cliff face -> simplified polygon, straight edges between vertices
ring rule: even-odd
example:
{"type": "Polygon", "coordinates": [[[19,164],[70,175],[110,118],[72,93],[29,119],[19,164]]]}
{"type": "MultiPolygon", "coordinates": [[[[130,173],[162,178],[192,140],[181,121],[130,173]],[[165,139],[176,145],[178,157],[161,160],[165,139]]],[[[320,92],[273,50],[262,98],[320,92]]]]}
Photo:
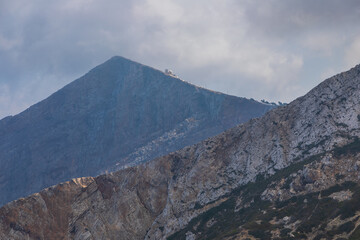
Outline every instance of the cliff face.
{"type": "Polygon", "coordinates": [[[0,121],[0,205],[20,197],[39,191],[44,188],[72,178],[87,176],[95,176],[106,172],[120,169],[126,165],[135,165],[166,154],[217,134],[240,123],[262,115],[272,107],[255,101],[226,95],[200,88],[151,68],[120,57],[114,57],[52,95],[48,98],[13,117],[8,117],[0,121]]]}
{"type": "Polygon", "coordinates": [[[293,164],[266,178],[259,177],[256,182],[244,185],[228,194],[224,202],[192,219],[184,228],[169,237],[169,239],[225,239],[229,240],[248,239],[359,239],[360,235],[360,184],[359,177],[360,155],[360,142],[357,138],[351,143],[325,153],[308,158],[304,161],[293,164]]]}
{"type": "MultiPolygon", "coordinates": [[[[62,186],[57,186],[26,198],[12,202],[0,209],[0,238],[11,239],[37,239],[56,239],[57,234],[63,234],[58,238],[79,239],[157,239],[173,238],[178,239],[246,238],[261,238],[254,230],[259,226],[270,234],[274,230],[274,236],[289,223],[295,230],[298,225],[287,218],[272,218],[268,207],[278,202],[284,202],[292,197],[309,194],[348,181],[359,181],[357,164],[358,138],[360,134],[360,65],[348,71],[335,76],[325,81],[304,96],[283,107],[273,109],[260,118],[252,120],[199,143],[141,165],[133,167],[87,180],[81,185],[70,182],[63,184],[68,190],[64,192],[53,190],[62,186]],[[323,174],[320,170],[328,163],[337,171],[334,175],[328,168],[323,174]],[[56,226],[61,225],[55,217],[60,209],[62,213],[61,232],[56,226]],[[264,229],[270,225],[263,226],[262,221],[277,224],[278,228],[264,229]],[[353,173],[347,174],[348,169],[352,169],[353,173]],[[48,194],[54,199],[49,201],[48,194]],[[244,226],[248,222],[254,225],[244,226]],[[263,200],[266,205],[259,205],[263,200]],[[349,176],[341,178],[345,173],[349,176]]],[[[334,192],[333,198],[349,200],[349,196],[357,191],[355,185],[334,192]]],[[[304,222],[312,217],[310,207],[308,208],[309,217],[296,216],[293,220],[304,222]]],[[[278,234],[292,234],[297,239],[307,235],[296,235],[296,230],[278,234]]],[[[310,206],[316,209],[316,203],[310,206]]]]}

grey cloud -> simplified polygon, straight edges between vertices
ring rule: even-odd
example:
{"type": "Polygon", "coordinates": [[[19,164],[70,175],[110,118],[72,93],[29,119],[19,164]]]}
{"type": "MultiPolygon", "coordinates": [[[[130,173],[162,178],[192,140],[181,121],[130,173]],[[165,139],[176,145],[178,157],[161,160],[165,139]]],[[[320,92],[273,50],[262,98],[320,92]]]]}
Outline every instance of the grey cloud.
{"type": "Polygon", "coordinates": [[[325,72],[337,72],[360,59],[347,46],[357,49],[360,32],[357,26],[360,14],[358,1],[314,0],[316,1],[274,0],[264,1],[210,0],[204,1],[176,0],[170,1],[150,0],[120,1],[112,0],[102,1],[74,0],[54,1],[36,0],[32,1],[18,0],[14,1],[0,1],[0,118],[9,114],[14,114],[47,96],[57,89],[75,79],[114,55],[120,55],[160,69],[171,68],[183,79],[199,85],[236,95],[271,100],[289,101],[302,94],[318,83],[325,72]]]}
{"type": "Polygon", "coordinates": [[[356,0],[347,0],[343,1],[333,0],[306,0],[302,1],[294,0],[283,1],[279,0],[270,0],[268,1],[249,1],[245,12],[254,29],[261,31],[264,35],[268,36],[276,35],[280,37],[289,36],[297,36],[309,31],[317,31],[330,30],[341,31],[341,28],[349,29],[357,25],[360,19],[360,2],[356,0]]]}

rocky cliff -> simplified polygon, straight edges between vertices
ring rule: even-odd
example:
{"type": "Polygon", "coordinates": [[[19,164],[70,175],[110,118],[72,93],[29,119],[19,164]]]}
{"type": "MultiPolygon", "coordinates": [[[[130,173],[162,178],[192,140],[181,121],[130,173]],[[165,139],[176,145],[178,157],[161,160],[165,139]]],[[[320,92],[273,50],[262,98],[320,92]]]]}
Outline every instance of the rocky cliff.
{"type": "Polygon", "coordinates": [[[135,165],[166,154],[210,137],[249,119],[260,116],[273,107],[255,101],[223,94],[200,88],[151,68],[120,57],[115,57],[92,70],[81,78],[71,83],[41,102],[15,116],[0,120],[0,205],[17,198],[37,192],[46,187],[74,178],[86,176],[95,176],[106,172],[120,169],[126,165],[135,165]]]}
{"type": "Polygon", "coordinates": [[[199,143],[141,165],[93,178],[78,179],[46,189],[39,193],[10,203],[0,209],[0,238],[11,239],[222,239],[260,239],[281,238],[288,239],[315,238],[319,236],[349,236],[355,234],[359,221],[356,202],[359,198],[359,169],[358,165],[360,126],[360,65],[350,70],[326,80],[308,93],[286,106],[273,109],[260,118],[252,120],[199,143]],[[335,209],[333,214],[324,213],[327,208],[335,209]],[[350,205],[339,204],[347,201],[352,201],[350,205]]]}
{"type": "Polygon", "coordinates": [[[336,239],[360,239],[360,182],[359,177],[360,155],[360,142],[357,137],[353,142],[324,153],[310,157],[303,161],[291,165],[277,172],[269,177],[259,176],[255,182],[240,187],[226,196],[226,200],[217,206],[195,217],[182,229],[169,237],[169,239],[225,239],[229,240],[248,239],[336,239]]]}

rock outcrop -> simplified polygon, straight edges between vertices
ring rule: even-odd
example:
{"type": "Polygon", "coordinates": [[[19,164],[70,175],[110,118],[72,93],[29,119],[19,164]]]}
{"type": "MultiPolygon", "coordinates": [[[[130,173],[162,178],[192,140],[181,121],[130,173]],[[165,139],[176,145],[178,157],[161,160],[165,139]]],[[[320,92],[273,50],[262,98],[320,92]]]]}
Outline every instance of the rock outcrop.
{"type": "MultiPolygon", "coordinates": [[[[297,229],[290,216],[285,215],[281,219],[255,218],[268,214],[272,201],[291,199],[292,194],[305,194],[323,189],[315,184],[328,183],[324,188],[343,182],[328,180],[339,175],[321,173],[322,165],[328,161],[336,165],[344,163],[350,158],[349,164],[344,166],[345,171],[339,169],[339,174],[343,174],[349,169],[356,172],[352,176],[357,176],[357,140],[360,136],[360,65],[348,71],[335,76],[323,82],[304,96],[297,99],[288,105],[271,110],[262,117],[230,129],[221,134],[199,143],[141,165],[91,179],[86,186],[80,187],[69,182],[64,184],[70,187],[68,197],[61,204],[45,200],[43,195],[51,194],[55,200],[65,193],[46,189],[39,195],[35,195],[9,203],[0,209],[0,238],[12,239],[41,238],[56,239],[58,232],[56,228],[56,211],[63,210],[62,224],[68,227],[61,232],[63,237],[70,239],[205,239],[234,237],[240,239],[244,237],[260,238],[261,231],[272,223],[285,225],[293,229],[297,229]],[[289,185],[289,191],[284,191],[283,198],[277,196],[275,192],[283,187],[289,185]],[[43,226],[37,220],[40,216],[48,225],[43,226]],[[244,226],[246,222],[257,225],[244,226]],[[254,233],[254,226],[259,231],[254,233]]],[[[342,188],[333,196],[333,200],[351,198],[354,188],[342,188]]],[[[294,232],[279,233],[280,229],[272,229],[274,238],[290,233],[301,238],[308,235],[298,235],[294,232]]]]}
{"type": "Polygon", "coordinates": [[[226,239],[230,240],[249,239],[354,239],[359,239],[360,231],[360,182],[359,176],[360,142],[356,137],[353,142],[318,155],[310,157],[305,160],[291,165],[266,178],[258,178],[256,182],[247,184],[230,193],[222,204],[192,219],[186,227],[172,235],[169,239],[188,239],[187,236],[195,236],[195,239],[226,239]]]}
{"type": "Polygon", "coordinates": [[[223,94],[200,88],[151,68],[120,57],[114,57],[34,106],[15,116],[0,120],[0,205],[12,200],[37,192],[46,187],[78,177],[98,175],[102,173],[118,170],[127,165],[135,165],[169,153],[208,138],[249,119],[260,116],[273,107],[255,101],[223,94]]]}

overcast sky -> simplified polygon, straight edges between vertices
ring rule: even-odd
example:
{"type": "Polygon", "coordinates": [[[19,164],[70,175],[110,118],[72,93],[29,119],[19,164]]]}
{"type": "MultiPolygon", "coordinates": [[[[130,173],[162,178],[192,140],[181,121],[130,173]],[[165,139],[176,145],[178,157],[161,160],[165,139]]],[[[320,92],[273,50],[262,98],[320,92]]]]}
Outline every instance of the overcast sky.
{"type": "Polygon", "coordinates": [[[0,0],[0,118],[18,113],[33,104],[39,101],[113,56],[118,55],[163,70],[168,67],[184,80],[210,89],[234,95],[274,101],[288,102],[304,94],[323,80],[339,72],[344,71],[360,63],[360,1],[356,0],[243,0],[107,0],[100,1],[83,0],[0,0]]]}

